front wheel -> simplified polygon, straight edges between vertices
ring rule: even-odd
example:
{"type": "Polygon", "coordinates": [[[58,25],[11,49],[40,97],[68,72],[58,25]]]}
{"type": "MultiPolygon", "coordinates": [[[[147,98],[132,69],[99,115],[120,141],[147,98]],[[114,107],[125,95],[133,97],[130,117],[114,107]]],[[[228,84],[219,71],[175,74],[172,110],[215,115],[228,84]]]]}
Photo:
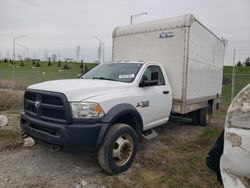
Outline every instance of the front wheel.
{"type": "Polygon", "coordinates": [[[103,143],[100,148],[98,152],[98,160],[101,167],[106,171],[112,174],[117,174],[127,170],[132,164],[136,154],[137,150],[137,135],[134,129],[130,126],[126,124],[118,123],[120,124],[114,124],[108,131],[103,143]]]}

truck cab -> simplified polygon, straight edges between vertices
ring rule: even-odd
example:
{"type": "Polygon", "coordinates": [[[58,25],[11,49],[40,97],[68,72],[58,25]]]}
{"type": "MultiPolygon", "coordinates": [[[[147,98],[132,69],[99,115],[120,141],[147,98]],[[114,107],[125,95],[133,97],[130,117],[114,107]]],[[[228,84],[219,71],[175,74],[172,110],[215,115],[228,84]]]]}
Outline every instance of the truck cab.
{"type": "Polygon", "coordinates": [[[136,61],[122,61],[118,62],[109,62],[96,67],[78,79],[49,81],[29,86],[26,91],[24,100],[25,108],[21,116],[21,126],[23,131],[34,138],[38,141],[60,147],[66,150],[74,150],[99,151],[98,159],[101,166],[107,171],[111,173],[118,173],[127,169],[132,163],[136,152],[138,136],[144,131],[165,123],[168,121],[172,104],[172,93],[166,73],[160,64],[152,62],[136,61]]]}

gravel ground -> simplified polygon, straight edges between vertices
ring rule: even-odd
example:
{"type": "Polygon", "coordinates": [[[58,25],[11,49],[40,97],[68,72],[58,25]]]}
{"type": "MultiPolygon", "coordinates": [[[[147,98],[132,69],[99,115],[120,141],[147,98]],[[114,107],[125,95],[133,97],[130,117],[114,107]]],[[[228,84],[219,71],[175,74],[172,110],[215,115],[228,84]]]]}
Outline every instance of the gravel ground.
{"type": "MultiPolygon", "coordinates": [[[[153,158],[156,152],[159,148],[168,149],[168,143],[175,144],[170,140],[174,138],[183,142],[193,139],[203,132],[204,127],[192,126],[188,123],[170,121],[167,125],[160,126],[156,130],[159,134],[159,136],[150,141],[142,140],[139,143],[139,150],[133,165],[128,171],[119,175],[111,176],[106,173],[100,168],[95,155],[94,154],[78,153],[53,152],[43,146],[38,145],[28,148],[23,147],[8,151],[0,151],[0,188],[24,187],[31,188],[46,188],[50,187],[55,188],[64,188],[73,187],[77,188],[86,187],[143,187],[142,184],[137,185],[137,181],[134,175],[146,162],[142,160],[147,160],[147,156],[153,158]]],[[[212,126],[223,125],[223,118],[213,119],[212,126]]],[[[209,176],[214,176],[211,172],[209,176]]],[[[201,186],[205,188],[210,186],[201,186]]]]}
{"type": "Polygon", "coordinates": [[[103,174],[100,169],[97,162],[92,154],[76,153],[52,152],[48,149],[38,145],[29,149],[24,148],[13,151],[3,152],[0,153],[0,161],[1,165],[0,174],[0,187],[59,187],[63,188],[70,187],[77,187],[83,180],[88,184],[94,183],[92,187],[98,187],[98,181],[92,182],[93,177],[98,180],[103,174]]]}

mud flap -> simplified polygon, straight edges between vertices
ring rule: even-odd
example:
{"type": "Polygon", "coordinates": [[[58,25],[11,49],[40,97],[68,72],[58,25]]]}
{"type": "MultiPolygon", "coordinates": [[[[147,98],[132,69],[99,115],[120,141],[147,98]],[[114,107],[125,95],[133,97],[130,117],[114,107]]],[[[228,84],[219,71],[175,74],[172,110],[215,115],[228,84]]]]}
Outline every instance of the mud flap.
{"type": "Polygon", "coordinates": [[[220,182],[222,185],[222,179],[220,169],[220,159],[223,152],[224,142],[224,130],[223,130],[217,139],[211,150],[210,150],[206,159],[206,163],[208,167],[216,173],[218,182],[220,182]]]}

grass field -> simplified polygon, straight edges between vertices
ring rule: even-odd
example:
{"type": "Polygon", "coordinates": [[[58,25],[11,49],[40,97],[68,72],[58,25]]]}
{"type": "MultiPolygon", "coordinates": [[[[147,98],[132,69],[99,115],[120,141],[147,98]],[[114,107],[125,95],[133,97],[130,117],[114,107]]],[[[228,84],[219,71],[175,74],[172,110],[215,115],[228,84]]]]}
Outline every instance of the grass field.
{"type": "MultiPolygon", "coordinates": [[[[36,67],[36,65],[32,65],[32,62],[30,61],[23,61],[23,65],[25,66],[21,66],[20,67],[21,63],[20,61],[16,61],[15,64],[15,69],[16,71],[29,72],[58,72],[58,71],[63,69],[64,65],[68,65],[70,68],[70,69],[64,71],[69,72],[70,72],[78,74],[81,73],[80,63],[68,62],[61,62],[61,66],[59,68],[58,66],[58,62],[51,62],[51,66],[48,66],[48,62],[42,61],[44,62],[39,62],[40,66],[41,67],[36,67]]],[[[13,66],[12,65],[11,63],[5,63],[2,61],[0,61],[0,71],[12,71],[13,66]]],[[[90,69],[97,65],[96,64],[90,63],[83,63],[86,64],[87,69],[90,69]]]]}
{"type": "MultiPolygon", "coordinates": [[[[86,71],[91,69],[96,66],[96,64],[90,63],[84,63],[83,66],[83,70],[80,66],[82,65],[80,63],[76,63],[70,62],[71,63],[62,62],[60,67],[58,66],[58,62],[51,62],[51,66],[48,66],[48,62],[39,62],[40,66],[36,68],[36,65],[33,65],[32,62],[22,62],[24,66],[21,66],[21,62],[17,61],[14,65],[15,74],[14,75],[14,87],[17,89],[23,89],[29,85],[31,84],[49,80],[62,79],[76,78],[81,74],[86,71]],[[66,64],[69,68],[70,69],[64,70],[63,68],[66,64]]],[[[12,87],[12,74],[13,64],[9,63],[4,63],[2,60],[0,63],[0,86],[1,88],[5,88],[12,87]]]]}

